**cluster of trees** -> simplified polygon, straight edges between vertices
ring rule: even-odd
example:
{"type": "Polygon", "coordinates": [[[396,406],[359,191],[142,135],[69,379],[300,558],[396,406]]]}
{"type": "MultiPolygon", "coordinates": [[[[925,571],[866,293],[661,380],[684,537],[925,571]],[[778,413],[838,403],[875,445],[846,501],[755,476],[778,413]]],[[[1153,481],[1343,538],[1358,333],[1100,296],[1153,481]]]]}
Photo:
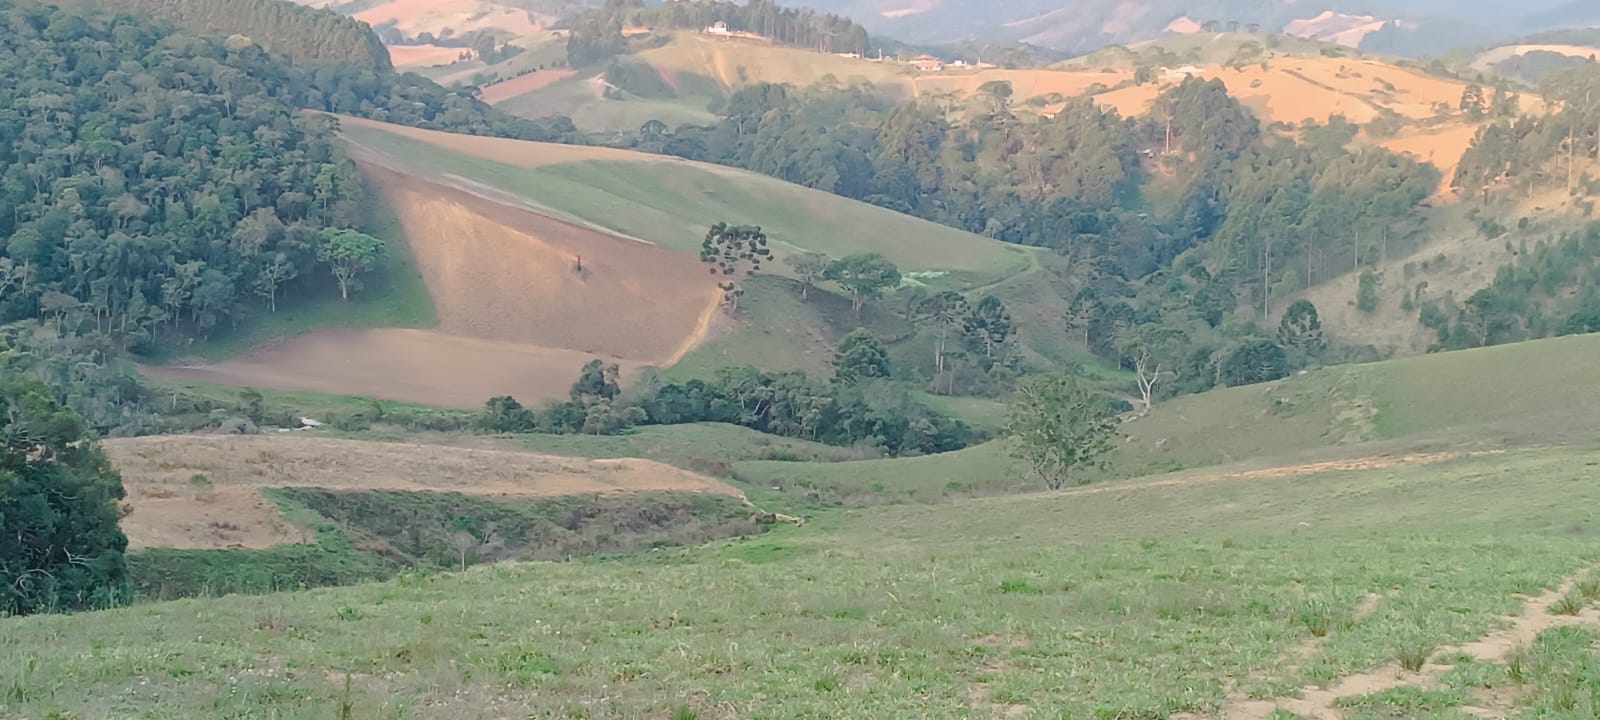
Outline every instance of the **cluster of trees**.
{"type": "MultiPolygon", "coordinates": [[[[1572,191],[1583,187],[1577,164],[1579,158],[1600,160],[1600,62],[1589,60],[1550,74],[1541,85],[1541,94],[1549,103],[1550,110],[1541,116],[1516,115],[1514,102],[1511,111],[1495,113],[1497,119],[1480,130],[1471,147],[1463,156],[1453,179],[1453,187],[1463,194],[1487,199],[1495,192],[1531,193],[1538,187],[1560,186],[1572,191]]],[[[1469,106],[1469,97],[1462,103],[1469,106]]]]}
{"type": "Polygon", "coordinates": [[[1583,232],[1569,234],[1556,241],[1518,248],[1516,261],[1500,268],[1492,284],[1458,303],[1451,297],[1427,299],[1425,285],[1411,289],[1408,300],[1420,308],[1420,322],[1439,333],[1437,349],[1449,350],[1477,347],[1559,335],[1600,332],[1600,222],[1594,222],[1583,232]]]}
{"type": "Polygon", "coordinates": [[[569,64],[574,67],[589,65],[628,52],[628,43],[621,30],[626,27],[700,30],[722,21],[732,32],[746,32],[763,36],[778,44],[829,52],[866,54],[871,40],[864,28],[845,17],[820,13],[810,9],[781,7],[772,0],[752,0],[743,4],[721,0],[677,0],[647,7],[644,0],[606,0],[603,6],[580,16],[573,21],[567,49],[569,64]]]}
{"type": "Polygon", "coordinates": [[[888,367],[881,345],[862,350],[860,338],[854,335],[840,346],[842,362],[834,381],[819,380],[800,372],[770,372],[751,367],[720,369],[711,380],[664,383],[649,375],[625,393],[619,385],[619,367],[596,360],[584,366],[568,400],[531,410],[509,396],[490,399],[479,417],[479,427],[492,432],[527,432],[613,434],[635,426],[714,422],[735,424],[762,432],[841,446],[871,445],[893,455],[943,452],[963,448],[981,438],[963,422],[938,414],[916,400],[904,387],[887,381],[888,367]]]}

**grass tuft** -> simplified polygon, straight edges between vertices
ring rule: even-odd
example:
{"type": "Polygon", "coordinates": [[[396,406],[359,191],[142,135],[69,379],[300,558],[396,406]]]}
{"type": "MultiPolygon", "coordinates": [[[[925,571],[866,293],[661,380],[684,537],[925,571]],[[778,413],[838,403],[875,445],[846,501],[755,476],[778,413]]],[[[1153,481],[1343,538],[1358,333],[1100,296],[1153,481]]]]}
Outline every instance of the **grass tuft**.
{"type": "Polygon", "coordinates": [[[1339,615],[1330,604],[1320,600],[1311,600],[1301,605],[1297,611],[1297,618],[1312,636],[1320,638],[1326,637],[1335,627],[1339,620],[1339,615]]]}
{"type": "Polygon", "coordinates": [[[1581,594],[1575,590],[1562,597],[1549,608],[1551,612],[1558,615],[1575,616],[1579,614],[1587,604],[1581,594]]]}
{"type": "Polygon", "coordinates": [[[1593,601],[1600,600],[1600,577],[1588,577],[1578,582],[1576,586],[1576,591],[1584,598],[1589,601],[1593,601]]]}
{"type": "Polygon", "coordinates": [[[1431,657],[1433,645],[1419,641],[1404,642],[1397,648],[1396,657],[1402,668],[1410,672],[1419,672],[1431,657]]]}
{"type": "Polygon", "coordinates": [[[1033,585],[1025,580],[1007,580],[1000,583],[999,589],[1002,594],[1041,595],[1045,592],[1043,589],[1033,585]]]}

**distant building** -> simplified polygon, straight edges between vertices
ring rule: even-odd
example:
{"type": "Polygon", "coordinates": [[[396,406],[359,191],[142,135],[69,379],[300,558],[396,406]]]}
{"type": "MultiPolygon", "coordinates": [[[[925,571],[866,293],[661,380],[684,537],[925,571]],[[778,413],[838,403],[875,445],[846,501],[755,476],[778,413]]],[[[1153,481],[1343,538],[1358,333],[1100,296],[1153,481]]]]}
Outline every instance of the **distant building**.
{"type": "Polygon", "coordinates": [[[705,29],[705,32],[709,34],[722,35],[727,35],[731,33],[725,21],[717,21],[705,29]]]}
{"type": "Polygon", "coordinates": [[[936,57],[925,54],[912,59],[909,63],[911,65],[920,71],[941,71],[945,68],[942,60],[936,57]]]}
{"type": "Polygon", "coordinates": [[[1180,81],[1191,76],[1196,77],[1203,76],[1205,72],[1203,68],[1192,65],[1186,65],[1176,68],[1161,68],[1161,76],[1164,81],[1180,81]]]}

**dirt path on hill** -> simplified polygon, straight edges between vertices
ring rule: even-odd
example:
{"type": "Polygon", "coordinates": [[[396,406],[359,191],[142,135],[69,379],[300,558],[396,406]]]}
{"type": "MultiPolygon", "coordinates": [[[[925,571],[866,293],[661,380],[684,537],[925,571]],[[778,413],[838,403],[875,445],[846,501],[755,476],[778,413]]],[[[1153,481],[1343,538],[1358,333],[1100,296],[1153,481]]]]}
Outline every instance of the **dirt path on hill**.
{"type": "Polygon", "coordinates": [[[1388,454],[1352,459],[1323,461],[1225,473],[1217,472],[1195,472],[1153,481],[1112,483],[1069,489],[1060,492],[1070,495],[1088,495],[1202,485],[1234,480],[1278,479],[1332,472],[1376,470],[1405,465],[1422,465],[1465,457],[1501,454],[1505,451],[1388,454]]]}
{"type": "MultiPolygon", "coordinates": [[[[1438,689],[1443,675],[1455,666],[1429,661],[1415,672],[1404,669],[1396,662],[1369,672],[1345,676],[1327,687],[1309,686],[1302,688],[1298,696],[1260,700],[1232,696],[1224,707],[1222,717],[1228,720],[1271,720],[1275,711],[1281,709],[1315,720],[1344,720],[1346,711],[1336,705],[1341,698],[1362,696],[1404,687],[1426,690],[1438,689]]],[[[1589,606],[1576,615],[1557,615],[1550,608],[1575,588],[1578,582],[1596,570],[1596,565],[1579,570],[1555,587],[1525,601],[1519,615],[1504,618],[1504,626],[1474,641],[1455,646],[1433,648],[1429,658],[1467,656],[1479,662],[1501,663],[1517,649],[1531,645],[1540,634],[1551,629],[1576,625],[1600,623],[1600,610],[1589,606]]],[[[1475,694],[1475,703],[1461,708],[1463,712],[1482,718],[1505,718],[1511,709],[1509,699],[1485,692],[1475,694]]],[[[1320,648],[1321,640],[1314,640],[1310,652],[1297,647],[1294,656],[1302,661],[1320,648]]]]}

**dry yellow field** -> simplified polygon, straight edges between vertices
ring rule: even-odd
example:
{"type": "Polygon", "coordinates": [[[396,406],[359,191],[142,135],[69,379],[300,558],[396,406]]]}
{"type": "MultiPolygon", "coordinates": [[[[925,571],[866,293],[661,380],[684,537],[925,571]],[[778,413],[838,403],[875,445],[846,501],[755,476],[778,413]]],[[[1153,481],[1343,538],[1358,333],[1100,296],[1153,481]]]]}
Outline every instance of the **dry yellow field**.
{"type": "Polygon", "coordinates": [[[376,27],[389,23],[412,37],[426,31],[440,37],[447,31],[456,36],[483,29],[498,29],[517,35],[528,35],[543,31],[545,19],[524,10],[483,0],[390,0],[358,12],[353,16],[376,27]]]}
{"type": "Polygon", "coordinates": [[[669,491],[708,493],[744,497],[737,489],[715,479],[651,461],[635,459],[588,460],[500,450],[332,439],[296,433],[258,436],[191,435],[106,440],[103,447],[123,477],[130,514],[121,522],[132,547],[215,548],[235,547],[260,548],[311,540],[305,532],[286,523],[276,506],[261,495],[261,488],[314,487],[335,490],[386,490],[449,492],[511,498],[669,491]]]}
{"type": "Polygon", "coordinates": [[[463,49],[430,45],[388,45],[387,49],[389,53],[391,62],[397,68],[415,68],[448,65],[460,59],[463,49]]]}

